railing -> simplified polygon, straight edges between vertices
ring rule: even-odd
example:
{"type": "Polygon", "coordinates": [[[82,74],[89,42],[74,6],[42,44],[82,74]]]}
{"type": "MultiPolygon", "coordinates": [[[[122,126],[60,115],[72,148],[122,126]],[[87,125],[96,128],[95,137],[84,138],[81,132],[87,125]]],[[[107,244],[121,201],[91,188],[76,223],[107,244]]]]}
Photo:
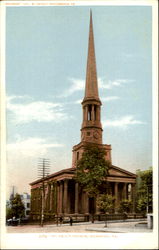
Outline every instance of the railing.
{"type": "MultiPolygon", "coordinates": [[[[99,221],[113,221],[120,220],[124,221],[128,219],[140,219],[145,218],[144,215],[140,214],[132,213],[133,214],[128,213],[130,214],[123,213],[121,214],[117,213],[119,214],[104,214],[84,215],[80,214],[76,215],[75,214],[63,215],[51,215],[49,216],[48,214],[44,216],[44,222],[47,224],[55,224],[68,223],[70,222],[70,218],[72,218],[73,222],[73,223],[86,222],[92,221],[90,222],[99,221]]],[[[30,221],[28,221],[33,223],[39,221],[38,219],[34,219],[30,221]]]]}

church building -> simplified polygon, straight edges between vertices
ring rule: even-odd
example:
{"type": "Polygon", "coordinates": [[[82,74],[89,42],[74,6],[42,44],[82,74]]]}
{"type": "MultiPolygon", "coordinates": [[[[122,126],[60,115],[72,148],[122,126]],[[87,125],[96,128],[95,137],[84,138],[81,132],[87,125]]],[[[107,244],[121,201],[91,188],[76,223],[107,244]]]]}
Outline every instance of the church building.
{"type": "Polygon", "coordinates": [[[112,166],[111,149],[111,145],[103,144],[102,137],[103,131],[101,121],[101,102],[98,91],[98,87],[95,52],[93,29],[92,14],[91,12],[90,17],[89,37],[88,46],[88,53],[86,74],[85,91],[84,98],[82,102],[83,118],[81,129],[81,142],[73,147],[72,154],[72,165],[71,167],[49,175],[43,179],[39,179],[31,183],[31,215],[33,219],[39,219],[41,215],[42,197],[42,186],[44,182],[45,197],[44,198],[45,202],[44,207],[44,212],[45,216],[50,217],[55,216],[53,215],[62,216],[79,215],[100,214],[101,212],[96,205],[96,200],[89,197],[87,193],[82,188],[75,180],[76,167],[77,161],[81,158],[84,148],[87,143],[92,143],[105,150],[105,159],[111,161],[111,166],[105,181],[109,184],[109,193],[115,197],[114,211],[115,213],[121,200],[126,199],[132,200],[133,206],[133,212],[134,210],[136,175],[128,171],[113,165],[112,166]]]}

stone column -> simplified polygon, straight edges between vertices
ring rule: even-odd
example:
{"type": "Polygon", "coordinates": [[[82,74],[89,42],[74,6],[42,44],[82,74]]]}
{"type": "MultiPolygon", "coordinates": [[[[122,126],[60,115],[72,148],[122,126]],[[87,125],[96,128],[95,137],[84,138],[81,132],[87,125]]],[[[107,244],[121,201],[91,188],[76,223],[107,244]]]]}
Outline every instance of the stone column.
{"type": "Polygon", "coordinates": [[[64,213],[67,214],[68,212],[68,179],[65,179],[64,182],[64,196],[63,201],[64,209],[64,213]]]}
{"type": "Polygon", "coordinates": [[[50,197],[50,203],[49,210],[52,211],[53,207],[53,184],[51,184],[51,188],[50,197]]]}
{"type": "Polygon", "coordinates": [[[99,115],[99,106],[97,104],[96,109],[96,120],[99,121],[100,120],[99,115]]]}
{"type": "Polygon", "coordinates": [[[58,195],[57,190],[57,182],[55,182],[54,185],[53,198],[53,206],[52,204],[53,208],[53,213],[56,213],[56,215],[58,210],[57,209],[58,204],[57,203],[57,199],[58,195]]]}
{"type": "Polygon", "coordinates": [[[57,182],[57,213],[59,213],[60,207],[60,184],[61,183],[57,182]]]}
{"type": "Polygon", "coordinates": [[[85,116],[86,120],[85,118],[86,122],[88,119],[88,105],[86,105],[85,108],[85,116]]]}
{"type": "Polygon", "coordinates": [[[123,192],[122,197],[123,199],[127,199],[127,183],[123,183],[123,192]]]}
{"type": "Polygon", "coordinates": [[[100,121],[100,106],[97,106],[97,120],[100,121]]]}
{"type": "Polygon", "coordinates": [[[91,114],[92,120],[93,122],[95,119],[94,106],[93,104],[92,106],[91,114]]]}
{"type": "Polygon", "coordinates": [[[79,196],[79,185],[76,181],[75,186],[75,213],[78,214],[79,210],[78,210],[79,196]]]}
{"type": "Polygon", "coordinates": [[[63,183],[64,182],[60,181],[60,203],[59,212],[62,213],[63,211],[63,183]]]}
{"type": "Polygon", "coordinates": [[[131,183],[131,193],[132,207],[132,212],[135,213],[135,183],[131,183]]]}
{"type": "Polygon", "coordinates": [[[119,201],[118,187],[118,184],[120,183],[115,182],[114,190],[115,188],[114,192],[115,190],[115,212],[117,212],[119,201]]]}

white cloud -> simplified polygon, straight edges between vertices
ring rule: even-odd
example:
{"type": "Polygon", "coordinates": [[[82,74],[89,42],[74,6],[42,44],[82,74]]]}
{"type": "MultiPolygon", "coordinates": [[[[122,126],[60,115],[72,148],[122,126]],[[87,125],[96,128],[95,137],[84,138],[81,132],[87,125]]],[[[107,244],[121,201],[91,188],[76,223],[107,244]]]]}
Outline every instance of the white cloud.
{"type": "MultiPolygon", "coordinates": [[[[85,86],[85,80],[76,78],[69,78],[67,79],[71,82],[71,86],[63,93],[58,97],[67,97],[78,91],[84,90],[85,86]]],[[[99,88],[104,89],[111,89],[115,87],[119,87],[123,86],[123,84],[130,82],[134,81],[133,80],[125,79],[118,79],[111,81],[104,78],[99,77],[98,80],[98,84],[99,88]]]]}
{"type": "MultiPolygon", "coordinates": [[[[65,145],[59,143],[52,138],[30,137],[22,137],[18,134],[15,138],[14,142],[8,143],[7,146],[7,179],[8,195],[10,195],[10,187],[14,185],[17,189],[16,191],[19,193],[26,192],[30,192],[30,188],[29,184],[37,179],[38,179],[38,165],[40,158],[46,158],[50,160],[50,173],[53,173],[62,169],[63,168],[67,168],[71,166],[71,162],[69,156],[65,151],[67,151],[67,148],[64,149],[65,145]],[[54,143],[51,142],[54,141],[54,143]]],[[[71,150],[70,153],[71,156],[71,150]]]]}
{"type": "Polygon", "coordinates": [[[19,100],[17,99],[22,99],[25,100],[23,99],[28,100],[30,99],[31,101],[32,99],[33,98],[27,95],[19,96],[14,95],[10,96],[7,96],[6,98],[8,103],[9,102],[15,99],[19,100]]]}
{"type": "Polygon", "coordinates": [[[117,100],[121,98],[117,96],[109,96],[107,97],[101,97],[102,102],[107,102],[117,100]]]}
{"type": "Polygon", "coordinates": [[[120,119],[112,120],[106,120],[102,122],[104,128],[105,127],[118,127],[124,129],[128,127],[128,126],[140,124],[145,124],[144,122],[137,120],[136,121],[132,115],[128,115],[128,116],[121,117],[120,119]]]}
{"type": "Polygon", "coordinates": [[[25,139],[21,139],[20,137],[13,143],[11,143],[7,144],[7,150],[8,154],[10,157],[14,155],[14,158],[16,158],[16,156],[25,157],[37,157],[46,155],[48,150],[51,148],[56,148],[65,146],[63,144],[55,143],[50,143],[46,141],[48,140],[41,138],[32,138],[32,137],[25,139]]]}
{"type": "Polygon", "coordinates": [[[18,188],[18,192],[30,191],[29,183],[30,183],[38,178],[38,166],[39,158],[46,158],[50,159],[50,173],[58,170],[59,166],[62,166],[60,160],[66,163],[66,159],[63,160],[63,153],[61,157],[61,149],[66,145],[60,144],[57,142],[52,143],[50,138],[42,138],[38,137],[32,138],[34,137],[23,138],[17,134],[15,141],[7,144],[7,176],[8,194],[10,195],[9,186],[15,186],[18,188]]]}
{"type": "Polygon", "coordinates": [[[66,97],[71,95],[75,92],[82,90],[84,90],[85,82],[83,79],[71,78],[68,79],[72,84],[64,93],[59,96],[60,97],[66,97]]]}
{"type": "Polygon", "coordinates": [[[81,104],[82,103],[82,99],[78,99],[80,100],[77,100],[73,103],[77,104],[81,104]]]}
{"type": "Polygon", "coordinates": [[[125,79],[117,79],[112,81],[110,80],[107,81],[105,78],[98,78],[98,80],[99,88],[104,89],[111,89],[115,87],[121,87],[126,83],[132,82],[135,80],[125,79]]]}
{"type": "Polygon", "coordinates": [[[27,123],[33,121],[41,122],[60,121],[66,119],[67,117],[62,108],[62,105],[58,103],[47,102],[41,101],[30,101],[28,102],[26,97],[24,96],[9,96],[7,99],[7,109],[11,112],[13,120],[15,123],[20,124],[27,123]],[[15,100],[18,101],[18,99],[21,99],[21,102],[15,102],[15,100]],[[27,103],[23,103],[26,102],[27,100],[27,103]]]}

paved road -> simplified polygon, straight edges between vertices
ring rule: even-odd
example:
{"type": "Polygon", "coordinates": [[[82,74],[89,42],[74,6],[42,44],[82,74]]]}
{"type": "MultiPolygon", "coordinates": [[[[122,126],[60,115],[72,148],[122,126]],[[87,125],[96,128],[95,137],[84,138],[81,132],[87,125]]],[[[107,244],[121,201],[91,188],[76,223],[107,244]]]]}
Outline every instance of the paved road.
{"type": "Polygon", "coordinates": [[[111,223],[107,223],[107,227],[105,227],[105,223],[97,222],[93,223],[89,222],[88,223],[84,223],[76,224],[75,223],[71,226],[68,224],[58,225],[45,225],[42,227],[38,225],[33,225],[13,226],[8,226],[7,228],[7,232],[10,233],[113,233],[111,232],[118,233],[141,232],[151,232],[153,231],[144,227],[144,224],[140,224],[140,226],[135,226],[140,222],[125,222],[111,223]]]}

